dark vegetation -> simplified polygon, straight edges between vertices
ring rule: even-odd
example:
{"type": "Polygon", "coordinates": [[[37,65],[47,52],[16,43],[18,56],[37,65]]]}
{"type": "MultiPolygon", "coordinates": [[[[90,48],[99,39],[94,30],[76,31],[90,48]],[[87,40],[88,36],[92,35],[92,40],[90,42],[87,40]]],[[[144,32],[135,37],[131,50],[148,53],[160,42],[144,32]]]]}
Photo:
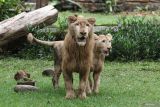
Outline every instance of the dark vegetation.
{"type": "Polygon", "coordinates": [[[132,60],[137,60],[150,59],[154,59],[156,60],[160,58],[160,22],[155,18],[151,18],[150,20],[144,21],[144,18],[146,17],[138,18],[140,17],[135,17],[132,19],[128,19],[124,17],[119,20],[118,25],[119,26],[114,29],[110,29],[110,31],[109,32],[114,36],[113,41],[113,50],[110,57],[111,59],[115,59],[132,60]]]}
{"type": "Polygon", "coordinates": [[[20,0],[0,0],[0,21],[1,21],[10,17],[12,17],[24,11],[25,9],[22,1],[20,0]]]}
{"type": "MultiPolygon", "coordinates": [[[[151,59],[158,60],[160,57],[160,24],[157,18],[151,18],[146,21],[146,19],[144,22],[145,17],[134,17],[130,19],[128,19],[125,17],[121,17],[118,21],[118,26],[110,29],[106,31],[99,32],[99,34],[104,34],[111,33],[113,36],[112,46],[113,48],[109,58],[107,59],[114,60],[138,60],[151,59]]],[[[19,55],[24,58],[26,57],[31,58],[51,58],[52,48],[46,47],[47,46],[33,45],[28,45],[28,43],[27,43],[22,51],[18,55],[19,57],[19,55]]],[[[28,32],[32,32],[37,38],[44,40],[63,40],[65,32],[64,32],[66,28],[66,23],[65,19],[59,19],[58,22],[58,32],[60,33],[55,34],[48,32],[41,32],[38,27],[30,28],[28,32]]]]}

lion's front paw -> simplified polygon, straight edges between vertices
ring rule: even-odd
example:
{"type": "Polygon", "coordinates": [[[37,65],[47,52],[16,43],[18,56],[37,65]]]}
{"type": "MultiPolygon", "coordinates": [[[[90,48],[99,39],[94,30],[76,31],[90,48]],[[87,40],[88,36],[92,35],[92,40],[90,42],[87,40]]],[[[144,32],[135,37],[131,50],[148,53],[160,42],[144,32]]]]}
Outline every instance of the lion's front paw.
{"type": "Polygon", "coordinates": [[[86,93],[84,92],[81,93],[77,96],[81,99],[85,99],[86,97],[86,93]]]}
{"type": "Polygon", "coordinates": [[[98,95],[99,91],[98,89],[94,89],[93,91],[96,95],[97,93],[98,95]]]}
{"type": "Polygon", "coordinates": [[[69,93],[68,91],[65,97],[65,99],[72,99],[76,97],[75,92],[74,91],[70,91],[69,93]]]}
{"type": "Polygon", "coordinates": [[[86,89],[86,91],[87,95],[88,95],[92,94],[92,90],[90,89],[86,89]]]}

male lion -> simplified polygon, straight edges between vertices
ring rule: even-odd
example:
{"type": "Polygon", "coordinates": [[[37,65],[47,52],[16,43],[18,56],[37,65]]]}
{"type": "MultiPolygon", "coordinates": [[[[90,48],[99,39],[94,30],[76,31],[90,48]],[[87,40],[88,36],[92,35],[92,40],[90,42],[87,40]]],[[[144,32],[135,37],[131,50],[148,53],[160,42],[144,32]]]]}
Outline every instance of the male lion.
{"type": "MultiPolygon", "coordinates": [[[[92,63],[93,57],[93,49],[94,45],[93,32],[93,28],[95,21],[95,19],[93,18],[86,19],[82,17],[70,16],[68,18],[69,25],[68,23],[68,32],[66,36],[65,35],[64,44],[62,50],[62,67],[59,68],[63,68],[62,69],[65,82],[66,92],[66,97],[64,98],[74,98],[75,96],[75,94],[73,88],[73,78],[72,74],[73,72],[77,72],[80,74],[80,78],[79,91],[78,95],[80,99],[86,98],[86,87],[88,79],[88,77],[92,63]]],[[[32,36],[28,35],[28,39],[32,41],[33,39],[33,37],[32,36]]],[[[53,42],[49,42],[45,45],[50,45],[50,46],[54,44],[53,42]]],[[[45,44],[43,41],[39,40],[36,41],[38,41],[45,44]]],[[[60,65],[61,67],[61,64],[60,65]]]]}
{"type": "Polygon", "coordinates": [[[69,16],[68,19],[69,24],[68,25],[68,32],[66,36],[65,36],[63,49],[62,66],[62,70],[64,78],[66,90],[66,94],[65,98],[70,99],[75,97],[75,93],[73,89],[73,77],[72,73],[74,72],[78,72],[79,73],[80,83],[79,82],[78,96],[81,100],[82,99],[86,98],[86,89],[88,78],[88,77],[92,63],[93,55],[94,40],[93,35],[93,28],[95,21],[95,19],[93,18],[86,19],[81,17],[82,18],[78,18],[75,16],[69,16]]]}

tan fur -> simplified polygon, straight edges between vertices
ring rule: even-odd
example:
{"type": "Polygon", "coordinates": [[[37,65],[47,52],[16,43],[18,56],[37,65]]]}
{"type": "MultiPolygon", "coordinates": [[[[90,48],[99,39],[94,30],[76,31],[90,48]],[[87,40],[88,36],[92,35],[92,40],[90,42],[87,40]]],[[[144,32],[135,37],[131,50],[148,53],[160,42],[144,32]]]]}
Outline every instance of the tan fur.
{"type": "Polygon", "coordinates": [[[95,19],[88,19],[88,20],[84,18],[78,18],[74,16],[70,16],[68,17],[69,25],[68,32],[66,36],[65,35],[63,53],[62,64],[62,68],[65,84],[66,90],[66,94],[65,98],[69,99],[75,97],[75,93],[73,87],[73,77],[72,73],[74,72],[78,72],[79,73],[80,81],[79,86],[78,97],[82,99],[85,98],[86,98],[86,88],[91,65],[92,65],[93,53],[94,42],[93,35],[93,26],[95,22],[95,19]]]}
{"type": "MultiPolygon", "coordinates": [[[[31,43],[36,43],[44,45],[52,46],[53,48],[54,62],[54,68],[50,69],[53,71],[53,76],[52,81],[54,88],[58,88],[59,86],[59,78],[61,74],[62,70],[61,63],[62,65],[62,52],[63,54],[62,50],[64,42],[65,41],[43,41],[36,38],[30,33],[27,35],[27,40],[31,43]]],[[[48,72],[48,70],[44,70],[44,72],[48,72]]]]}
{"type": "MultiPolygon", "coordinates": [[[[31,34],[33,33],[29,33],[27,36],[27,40],[31,43],[38,43],[43,45],[54,46],[55,45],[55,41],[43,41],[36,38],[31,34]]],[[[56,41],[56,45],[57,43],[59,41],[56,41]]]]}
{"type": "Polygon", "coordinates": [[[111,45],[112,35],[108,34],[109,35],[99,35],[98,40],[97,38],[96,43],[94,48],[94,52],[93,65],[91,69],[91,72],[93,72],[93,76],[94,84],[92,87],[92,81],[90,80],[91,89],[93,86],[93,91],[96,93],[100,92],[99,91],[100,78],[100,74],[103,68],[105,59],[105,56],[108,56],[109,54],[110,49],[112,48],[111,45]]]}

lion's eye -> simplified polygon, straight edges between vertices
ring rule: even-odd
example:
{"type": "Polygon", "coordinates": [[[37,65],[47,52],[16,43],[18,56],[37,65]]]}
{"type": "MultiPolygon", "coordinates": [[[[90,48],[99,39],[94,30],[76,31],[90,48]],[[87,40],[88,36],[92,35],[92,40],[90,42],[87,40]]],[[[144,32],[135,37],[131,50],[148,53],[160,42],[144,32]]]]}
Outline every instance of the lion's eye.
{"type": "Polygon", "coordinates": [[[105,42],[105,40],[101,41],[104,42],[105,42]]]}
{"type": "Polygon", "coordinates": [[[86,24],[86,26],[89,26],[89,24],[86,24]]]}
{"type": "Polygon", "coordinates": [[[80,23],[76,23],[76,26],[80,25],[78,24],[80,23]]]}

